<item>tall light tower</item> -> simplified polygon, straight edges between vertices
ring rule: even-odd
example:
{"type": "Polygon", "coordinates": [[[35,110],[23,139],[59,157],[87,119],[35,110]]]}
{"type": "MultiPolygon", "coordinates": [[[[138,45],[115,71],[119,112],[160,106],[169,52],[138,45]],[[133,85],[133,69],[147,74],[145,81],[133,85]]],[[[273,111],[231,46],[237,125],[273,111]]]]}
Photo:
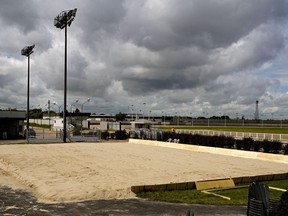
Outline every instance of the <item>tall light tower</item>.
{"type": "Polygon", "coordinates": [[[259,101],[257,99],[256,103],[255,112],[255,120],[259,120],[259,109],[258,105],[259,101]]]}
{"type": "Polygon", "coordinates": [[[64,144],[66,142],[67,132],[66,114],[67,104],[67,25],[70,26],[72,22],[75,18],[77,10],[77,8],[76,8],[72,10],[63,11],[58,15],[54,18],[54,26],[61,29],[65,28],[65,48],[64,67],[64,99],[63,118],[63,140],[64,144]]]}
{"type": "Polygon", "coordinates": [[[34,49],[35,45],[34,43],[33,45],[24,47],[21,51],[21,54],[27,57],[28,57],[28,69],[27,86],[27,107],[26,124],[26,139],[28,144],[29,142],[29,105],[30,85],[30,56],[33,52],[33,47],[34,49]]]}

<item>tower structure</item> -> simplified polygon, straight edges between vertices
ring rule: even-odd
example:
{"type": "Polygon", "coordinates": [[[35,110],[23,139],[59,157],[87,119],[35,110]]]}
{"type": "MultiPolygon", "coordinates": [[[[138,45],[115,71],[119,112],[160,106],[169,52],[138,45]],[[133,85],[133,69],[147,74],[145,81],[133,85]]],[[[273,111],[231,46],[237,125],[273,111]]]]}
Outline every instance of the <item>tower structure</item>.
{"type": "Polygon", "coordinates": [[[257,99],[256,103],[255,114],[255,120],[259,120],[259,106],[258,105],[259,101],[257,99]]]}

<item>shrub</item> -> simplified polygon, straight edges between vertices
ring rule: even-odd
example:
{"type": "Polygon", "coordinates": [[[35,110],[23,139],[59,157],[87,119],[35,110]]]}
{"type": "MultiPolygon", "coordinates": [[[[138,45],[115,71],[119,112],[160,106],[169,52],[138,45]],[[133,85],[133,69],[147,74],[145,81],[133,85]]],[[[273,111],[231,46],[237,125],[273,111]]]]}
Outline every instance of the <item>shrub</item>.
{"type": "Polygon", "coordinates": [[[285,145],[278,141],[269,141],[265,139],[266,140],[260,141],[255,141],[251,138],[249,137],[242,140],[236,140],[235,138],[231,137],[226,137],[222,135],[220,136],[213,136],[194,134],[196,135],[188,134],[180,134],[168,132],[169,133],[163,133],[163,141],[167,141],[169,138],[174,139],[178,139],[182,141],[181,143],[196,145],[214,147],[222,147],[235,148],[239,150],[243,149],[247,151],[251,151],[252,150],[256,151],[260,151],[262,148],[265,153],[280,153],[282,149],[284,153],[284,154],[288,154],[288,144],[285,144],[285,145]]]}
{"type": "Polygon", "coordinates": [[[236,140],[236,149],[241,150],[243,145],[243,140],[236,140]]]}
{"type": "Polygon", "coordinates": [[[278,154],[282,149],[282,143],[279,141],[271,141],[271,145],[270,143],[271,147],[271,150],[270,151],[275,154],[278,154]]]}
{"type": "Polygon", "coordinates": [[[196,134],[195,135],[191,135],[190,138],[189,143],[195,145],[200,145],[201,141],[201,137],[203,136],[196,134]]]}
{"type": "Polygon", "coordinates": [[[201,145],[205,146],[214,147],[215,147],[216,139],[215,140],[214,136],[204,136],[201,142],[203,143],[201,145]]]}
{"type": "Polygon", "coordinates": [[[243,149],[247,151],[250,151],[254,141],[253,139],[249,137],[250,138],[245,138],[243,139],[243,143],[242,146],[243,144],[243,149]]]}
{"type": "Polygon", "coordinates": [[[101,133],[101,139],[103,139],[107,140],[109,137],[109,132],[107,131],[105,131],[101,133]]]}
{"type": "Polygon", "coordinates": [[[260,150],[262,143],[261,141],[254,141],[252,147],[254,150],[254,151],[258,151],[256,152],[260,151],[260,150]]]}
{"type": "Polygon", "coordinates": [[[287,155],[288,153],[288,144],[283,144],[283,150],[285,155],[287,155]]]}
{"type": "Polygon", "coordinates": [[[264,152],[267,153],[269,153],[271,150],[271,142],[268,140],[264,139],[262,142],[262,145],[261,143],[264,152]]]}
{"type": "Polygon", "coordinates": [[[118,140],[124,140],[128,138],[127,134],[125,130],[119,130],[115,131],[115,139],[118,140]]]}
{"type": "Polygon", "coordinates": [[[111,139],[115,139],[115,133],[111,133],[109,134],[111,139]]]}
{"type": "Polygon", "coordinates": [[[226,137],[222,135],[220,136],[213,136],[214,146],[217,147],[222,147],[223,149],[224,145],[225,147],[226,137]]]}
{"type": "Polygon", "coordinates": [[[78,125],[74,127],[73,130],[72,134],[75,135],[81,135],[81,126],[78,126],[78,125]]]}
{"type": "Polygon", "coordinates": [[[225,143],[224,146],[229,148],[233,148],[233,147],[235,143],[235,138],[231,137],[226,137],[225,143]]]}

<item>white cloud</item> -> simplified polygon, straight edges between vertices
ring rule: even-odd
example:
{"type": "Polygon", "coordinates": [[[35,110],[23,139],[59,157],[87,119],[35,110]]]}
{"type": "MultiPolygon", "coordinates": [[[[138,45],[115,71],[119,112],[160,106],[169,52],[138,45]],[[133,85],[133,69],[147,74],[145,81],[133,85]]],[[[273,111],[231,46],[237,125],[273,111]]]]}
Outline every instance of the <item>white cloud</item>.
{"type": "Polygon", "coordinates": [[[50,100],[60,104],[63,100],[64,42],[64,31],[53,27],[53,18],[64,9],[78,8],[75,20],[68,29],[68,99],[69,103],[79,99],[91,98],[91,102],[85,106],[89,111],[98,113],[105,112],[113,113],[121,111],[127,113],[127,107],[132,104],[140,110],[143,103],[147,104],[145,110],[160,114],[164,111],[168,113],[196,113],[200,116],[204,111],[214,116],[220,113],[254,113],[255,101],[259,100],[264,112],[285,112],[287,105],[286,94],[287,88],[286,65],[283,56],[287,56],[287,33],[288,3],[284,0],[275,1],[265,0],[248,1],[156,0],[137,1],[132,0],[120,1],[105,0],[61,1],[30,1],[26,4],[19,0],[12,1],[4,0],[1,4],[0,23],[1,29],[0,38],[2,42],[0,46],[0,107],[18,107],[26,105],[27,58],[20,55],[20,51],[24,46],[36,43],[35,51],[31,58],[31,103],[43,104],[50,100]],[[267,97],[267,91],[271,96],[267,97]]]}

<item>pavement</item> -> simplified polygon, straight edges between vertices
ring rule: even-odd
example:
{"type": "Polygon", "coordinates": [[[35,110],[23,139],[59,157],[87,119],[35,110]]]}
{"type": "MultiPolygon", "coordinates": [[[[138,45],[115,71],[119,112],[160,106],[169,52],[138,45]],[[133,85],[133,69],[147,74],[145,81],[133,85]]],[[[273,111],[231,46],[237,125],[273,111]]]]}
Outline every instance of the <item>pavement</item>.
{"type": "Polygon", "coordinates": [[[66,203],[56,203],[50,204],[38,202],[36,198],[29,193],[22,189],[13,189],[6,186],[0,186],[0,215],[21,215],[30,216],[34,215],[49,216],[83,215],[84,216],[96,215],[107,216],[125,216],[129,215],[152,216],[161,215],[165,216],[188,215],[193,215],[192,211],[195,216],[200,215],[216,215],[235,216],[246,215],[246,206],[224,206],[202,205],[195,205],[159,202],[148,201],[141,199],[105,200],[100,200],[66,203]]]}

